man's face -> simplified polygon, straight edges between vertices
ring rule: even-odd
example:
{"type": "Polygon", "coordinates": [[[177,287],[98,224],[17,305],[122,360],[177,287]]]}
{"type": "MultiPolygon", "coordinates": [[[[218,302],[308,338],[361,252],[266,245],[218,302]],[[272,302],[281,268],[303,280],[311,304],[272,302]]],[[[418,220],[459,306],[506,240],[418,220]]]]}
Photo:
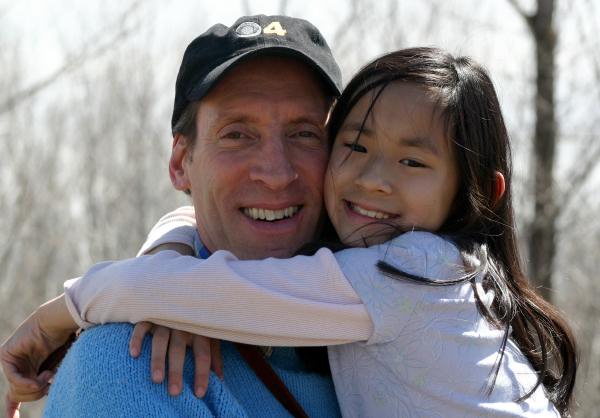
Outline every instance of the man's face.
{"type": "Polygon", "coordinates": [[[209,250],[226,249],[244,259],[290,256],[305,243],[313,239],[323,212],[322,191],[328,153],[325,125],[329,104],[316,77],[308,67],[301,62],[288,58],[264,57],[249,60],[237,65],[201,100],[196,117],[197,136],[195,145],[182,160],[182,169],[192,195],[199,231],[203,241],[209,250]]]}

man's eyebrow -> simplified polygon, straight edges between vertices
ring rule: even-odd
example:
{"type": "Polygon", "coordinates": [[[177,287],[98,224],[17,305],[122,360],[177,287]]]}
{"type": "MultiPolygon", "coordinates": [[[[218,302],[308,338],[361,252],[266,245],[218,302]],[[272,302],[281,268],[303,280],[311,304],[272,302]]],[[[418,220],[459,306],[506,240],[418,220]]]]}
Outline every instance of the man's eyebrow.
{"type": "Polygon", "coordinates": [[[244,113],[238,112],[224,112],[218,116],[217,120],[221,123],[225,124],[234,123],[251,123],[256,121],[257,119],[244,113]]]}
{"type": "Polygon", "coordinates": [[[303,124],[305,123],[315,125],[322,127],[324,126],[325,118],[325,117],[319,114],[318,116],[316,113],[314,115],[302,116],[295,118],[288,122],[290,124],[303,124]]]}
{"type": "Polygon", "coordinates": [[[412,147],[416,148],[420,148],[429,151],[435,155],[439,155],[439,151],[434,142],[430,137],[416,136],[418,137],[404,137],[400,138],[398,142],[402,146],[412,147]]]}
{"type": "MultiPolygon", "coordinates": [[[[222,123],[228,124],[229,123],[254,123],[260,120],[254,116],[249,115],[243,112],[224,112],[218,116],[218,120],[222,123]]],[[[289,121],[285,123],[287,124],[295,125],[305,123],[319,126],[324,128],[325,117],[315,113],[314,115],[306,115],[300,116],[289,121]]]]}

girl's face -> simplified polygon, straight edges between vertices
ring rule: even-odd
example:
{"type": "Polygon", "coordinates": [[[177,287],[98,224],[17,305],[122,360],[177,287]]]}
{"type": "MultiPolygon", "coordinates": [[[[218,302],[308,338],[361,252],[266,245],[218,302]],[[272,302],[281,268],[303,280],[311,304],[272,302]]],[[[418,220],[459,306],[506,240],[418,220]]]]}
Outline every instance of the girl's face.
{"type": "Polygon", "coordinates": [[[353,108],[344,121],[335,140],[325,181],[325,202],[328,213],[339,236],[346,245],[362,246],[365,238],[368,246],[383,242],[390,237],[385,232],[391,232],[386,224],[391,223],[406,231],[414,228],[432,231],[437,231],[448,217],[459,183],[457,164],[442,120],[433,101],[424,89],[415,84],[403,82],[392,82],[381,93],[367,119],[357,143],[356,139],[376,89],[363,96],[353,108]]]}

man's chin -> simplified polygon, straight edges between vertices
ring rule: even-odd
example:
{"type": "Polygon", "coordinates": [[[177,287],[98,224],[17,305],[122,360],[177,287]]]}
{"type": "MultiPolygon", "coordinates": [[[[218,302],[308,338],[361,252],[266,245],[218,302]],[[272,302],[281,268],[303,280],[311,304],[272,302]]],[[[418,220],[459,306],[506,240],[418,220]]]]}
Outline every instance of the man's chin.
{"type": "Polygon", "coordinates": [[[260,259],[269,257],[280,258],[288,258],[295,255],[300,248],[314,238],[317,227],[317,221],[308,222],[315,216],[304,207],[292,216],[277,220],[268,220],[254,219],[242,213],[236,219],[240,222],[229,231],[233,235],[237,251],[232,251],[238,258],[251,259],[260,259]]]}
{"type": "Polygon", "coordinates": [[[247,240],[240,234],[237,238],[237,245],[230,251],[236,255],[239,259],[262,259],[270,257],[277,258],[288,258],[294,256],[301,247],[310,241],[310,237],[302,238],[303,234],[297,233],[292,235],[279,236],[275,237],[271,236],[263,236],[259,234],[250,235],[246,235],[247,240]]]}

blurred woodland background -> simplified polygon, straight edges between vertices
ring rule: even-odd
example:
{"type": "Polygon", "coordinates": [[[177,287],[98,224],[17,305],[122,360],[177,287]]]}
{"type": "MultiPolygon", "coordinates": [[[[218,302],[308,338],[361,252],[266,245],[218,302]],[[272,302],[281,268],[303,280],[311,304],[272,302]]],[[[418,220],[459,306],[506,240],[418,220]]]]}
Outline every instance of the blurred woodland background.
{"type": "MultiPolygon", "coordinates": [[[[37,305],[61,292],[63,280],[80,275],[97,261],[133,256],[156,220],[164,213],[186,203],[188,198],[172,189],[166,169],[171,142],[170,124],[175,79],[185,45],[215,22],[230,24],[243,14],[287,14],[312,20],[324,33],[347,79],[366,61],[389,50],[418,45],[435,45],[476,59],[489,69],[499,92],[514,149],[518,231],[532,281],[565,313],[577,332],[581,355],[577,392],[577,417],[600,417],[600,303],[600,287],[596,263],[600,258],[600,45],[600,3],[596,0],[422,0],[417,2],[404,0],[157,1],[125,1],[25,0],[20,2],[0,1],[0,337],[2,341],[37,305]]],[[[42,401],[22,407],[22,418],[41,415],[42,401]]],[[[0,378],[0,408],[3,412],[5,382],[0,378]]]]}

